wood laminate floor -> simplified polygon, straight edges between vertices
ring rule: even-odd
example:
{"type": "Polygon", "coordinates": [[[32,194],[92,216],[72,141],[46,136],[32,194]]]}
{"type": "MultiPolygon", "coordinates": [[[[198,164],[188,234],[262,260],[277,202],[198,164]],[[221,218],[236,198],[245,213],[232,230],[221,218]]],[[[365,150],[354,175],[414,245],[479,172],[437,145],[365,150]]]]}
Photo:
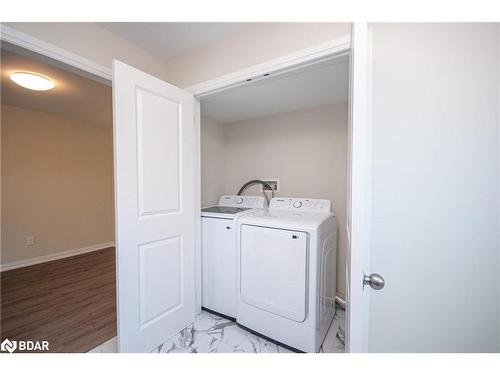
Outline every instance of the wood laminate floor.
{"type": "Polygon", "coordinates": [[[86,352],[116,336],[116,302],[115,251],[113,247],[81,255],[36,265],[3,272],[1,274],[1,323],[0,332],[1,340],[7,338],[11,340],[48,340],[50,352],[86,352]]]}

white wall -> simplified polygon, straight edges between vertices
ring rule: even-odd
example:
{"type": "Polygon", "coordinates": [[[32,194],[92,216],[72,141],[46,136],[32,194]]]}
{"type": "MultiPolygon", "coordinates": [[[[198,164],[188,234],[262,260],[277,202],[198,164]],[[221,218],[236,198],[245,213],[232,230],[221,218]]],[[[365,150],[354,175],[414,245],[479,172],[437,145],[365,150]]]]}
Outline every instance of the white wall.
{"type": "Polygon", "coordinates": [[[112,60],[116,58],[135,67],[163,79],[165,75],[165,62],[143,50],[139,47],[112,33],[104,28],[93,23],[46,22],[46,23],[27,22],[17,23],[4,23],[1,24],[14,28],[19,31],[27,34],[79,55],[103,66],[111,68],[112,60]]]}
{"type": "Polygon", "coordinates": [[[256,23],[209,45],[198,48],[165,62],[95,23],[19,22],[4,22],[2,24],[82,56],[104,66],[111,67],[111,62],[115,58],[176,85],[184,87],[226,74],[302,49],[350,34],[350,23],[256,23]]]}
{"type": "Polygon", "coordinates": [[[201,201],[202,207],[217,205],[220,197],[225,191],[225,171],[226,159],[225,152],[224,125],[208,117],[202,117],[201,122],[201,201]]]}
{"type": "Polygon", "coordinates": [[[210,79],[317,44],[350,34],[350,23],[256,23],[209,45],[191,51],[166,62],[100,26],[94,23],[20,22],[4,22],[2,24],[82,56],[104,66],[111,67],[111,62],[115,58],[176,85],[184,87],[210,79]]]}
{"type": "MultiPolygon", "coordinates": [[[[497,93],[498,101],[498,114],[497,118],[498,128],[498,143],[500,149],[500,23],[497,24],[498,29],[497,38],[497,56],[498,78],[498,89],[497,93]]],[[[499,253],[499,261],[498,284],[499,284],[498,291],[499,295],[498,296],[498,350],[500,353],[500,198],[498,200],[498,218],[497,216],[498,224],[498,239],[499,247],[498,245],[499,253]]],[[[499,172],[498,195],[500,196],[500,170],[499,172]]],[[[500,165],[500,151],[499,153],[499,167],[500,165]]]]}
{"type": "Polygon", "coordinates": [[[351,25],[347,23],[257,23],[207,46],[193,50],[176,58],[168,60],[166,66],[166,80],[182,88],[240,70],[250,66],[270,60],[293,52],[342,37],[350,34],[351,25]]]}
{"type": "MultiPolygon", "coordinates": [[[[339,223],[339,229],[337,281],[337,294],[345,298],[346,214],[347,162],[347,104],[333,105],[284,113],[261,118],[222,125],[207,118],[202,119],[202,197],[205,202],[215,203],[221,194],[236,194],[240,187],[249,180],[257,178],[275,177],[280,179],[281,189],[277,196],[324,198],[331,201],[339,223]],[[223,181],[222,187],[219,180],[223,181]]],[[[260,195],[259,187],[255,186],[248,189],[245,193],[260,195]]]]}
{"type": "Polygon", "coordinates": [[[499,351],[498,333],[499,263],[498,207],[499,193],[499,106],[498,26],[494,24],[376,24],[374,29],[373,164],[373,206],[371,272],[381,273],[386,279],[386,288],[379,292],[371,291],[369,351],[417,351],[430,352],[499,351]]]}

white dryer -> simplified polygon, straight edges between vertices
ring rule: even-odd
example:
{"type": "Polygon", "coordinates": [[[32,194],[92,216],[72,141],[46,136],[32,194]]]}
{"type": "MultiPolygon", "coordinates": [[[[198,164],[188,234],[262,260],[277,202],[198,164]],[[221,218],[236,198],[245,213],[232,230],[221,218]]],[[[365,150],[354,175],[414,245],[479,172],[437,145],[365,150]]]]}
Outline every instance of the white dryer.
{"type": "Polygon", "coordinates": [[[206,207],[201,210],[201,230],[202,242],[201,246],[202,258],[202,306],[206,309],[232,318],[236,317],[236,236],[235,219],[242,215],[249,213],[254,209],[260,209],[267,208],[267,202],[263,196],[234,196],[226,195],[220,197],[218,206],[206,207]]]}
{"type": "Polygon", "coordinates": [[[296,198],[273,198],[267,210],[259,210],[240,217],[237,221],[238,264],[237,271],[237,323],[281,343],[304,352],[317,352],[324,339],[335,312],[337,224],[329,200],[296,198]]]}

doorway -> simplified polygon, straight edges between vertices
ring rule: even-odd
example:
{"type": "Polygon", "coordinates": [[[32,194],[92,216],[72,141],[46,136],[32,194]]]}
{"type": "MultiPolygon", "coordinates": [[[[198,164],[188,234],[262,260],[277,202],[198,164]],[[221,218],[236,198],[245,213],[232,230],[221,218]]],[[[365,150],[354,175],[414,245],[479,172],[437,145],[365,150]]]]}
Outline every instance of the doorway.
{"type": "Polygon", "coordinates": [[[2,73],[2,264],[1,337],[13,340],[47,340],[51,352],[86,352],[116,337],[116,290],[114,232],[113,155],[111,87],[82,73],[77,74],[73,68],[2,41],[1,61],[2,73]],[[11,78],[13,73],[34,73],[49,79],[55,86],[47,91],[36,91],[16,84],[11,78]]]}
{"type": "MultiPolygon", "coordinates": [[[[278,186],[272,197],[298,197],[329,200],[338,225],[336,246],[337,252],[334,280],[338,304],[337,313],[320,352],[343,352],[345,335],[343,302],[346,298],[347,209],[348,205],[348,143],[349,59],[347,55],[316,63],[279,75],[266,75],[233,88],[229,88],[201,98],[201,207],[216,206],[220,196],[236,195],[241,186],[251,180],[276,181],[278,186]]],[[[243,195],[271,197],[270,191],[264,193],[261,186],[253,186],[246,190],[243,195]]],[[[189,351],[190,347],[182,348],[182,342],[174,340],[178,351],[189,351]]],[[[271,351],[272,344],[261,347],[271,351]]],[[[229,350],[222,343],[220,350],[229,350]]],[[[211,349],[217,351],[217,341],[211,349]]],[[[202,299],[202,307],[207,307],[202,299]]]]}

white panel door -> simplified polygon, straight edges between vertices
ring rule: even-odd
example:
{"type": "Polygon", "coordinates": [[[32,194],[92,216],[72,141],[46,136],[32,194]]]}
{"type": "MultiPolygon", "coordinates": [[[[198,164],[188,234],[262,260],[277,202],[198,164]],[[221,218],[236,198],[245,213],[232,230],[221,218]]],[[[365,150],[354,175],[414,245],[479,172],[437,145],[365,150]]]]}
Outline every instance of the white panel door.
{"type": "Polygon", "coordinates": [[[498,26],[493,24],[377,24],[373,26],[372,49],[366,25],[356,25],[353,36],[352,127],[352,201],[348,339],[349,351],[393,352],[500,352],[499,311],[498,204],[499,200],[498,85],[498,26]],[[367,274],[379,272],[387,283],[380,291],[367,285],[363,290],[363,271],[367,274]]]}
{"type": "Polygon", "coordinates": [[[113,84],[116,222],[118,321],[118,340],[120,352],[149,352],[190,324],[195,317],[195,219],[194,196],[194,100],[191,94],[116,60],[113,63],[113,84]]]}
{"type": "Polygon", "coordinates": [[[374,352],[499,352],[499,274],[498,219],[499,189],[498,86],[498,24],[458,24],[378,24],[373,26],[373,118],[372,217],[370,266],[365,273],[378,272],[385,278],[386,284],[383,290],[364,289],[366,294],[370,294],[368,351],[374,352]]]}

